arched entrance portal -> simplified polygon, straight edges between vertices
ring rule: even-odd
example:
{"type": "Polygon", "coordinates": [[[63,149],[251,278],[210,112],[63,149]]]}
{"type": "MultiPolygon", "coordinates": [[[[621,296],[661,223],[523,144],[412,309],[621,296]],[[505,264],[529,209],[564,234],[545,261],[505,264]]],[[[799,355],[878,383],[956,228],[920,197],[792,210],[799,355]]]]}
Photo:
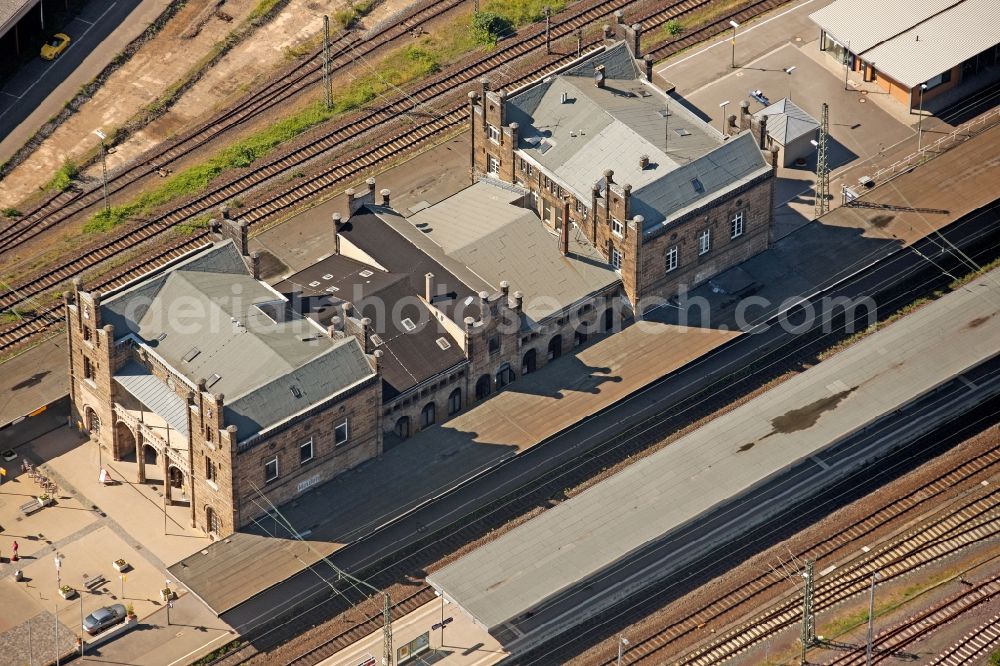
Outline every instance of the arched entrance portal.
{"type": "Polygon", "coordinates": [[[118,421],[115,425],[115,433],[116,459],[133,461],[135,460],[137,443],[135,436],[131,429],[123,421],[118,421]]]}
{"type": "Polygon", "coordinates": [[[85,421],[84,426],[92,436],[99,437],[101,429],[101,422],[100,418],[95,411],[91,407],[87,407],[85,413],[85,421]]]}

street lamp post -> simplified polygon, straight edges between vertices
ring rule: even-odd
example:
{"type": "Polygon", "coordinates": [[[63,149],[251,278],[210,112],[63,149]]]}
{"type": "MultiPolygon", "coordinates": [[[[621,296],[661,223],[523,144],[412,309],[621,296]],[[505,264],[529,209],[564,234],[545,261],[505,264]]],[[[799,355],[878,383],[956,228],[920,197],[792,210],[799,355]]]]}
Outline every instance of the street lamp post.
{"type": "Polygon", "coordinates": [[[921,151],[922,143],[922,122],[923,112],[922,114],[924,92],[927,87],[926,83],[922,83],[920,87],[920,96],[918,122],[918,158],[921,151]]]}
{"type": "Polygon", "coordinates": [[[441,591],[435,589],[435,595],[441,598],[441,621],[432,625],[432,630],[440,629],[441,633],[441,647],[444,648],[444,633],[446,625],[451,623],[454,618],[452,617],[445,618],[444,611],[445,604],[450,603],[447,599],[445,599],[441,591]]]}
{"type": "Polygon", "coordinates": [[[790,85],[791,87],[791,76],[792,72],[796,69],[796,66],[791,66],[784,69],[783,71],[789,76],[787,84],[787,94],[786,96],[789,101],[791,100],[790,85]]]}
{"type": "Polygon", "coordinates": [[[722,126],[722,132],[724,136],[726,133],[726,123],[727,119],[726,114],[726,108],[731,101],[727,100],[720,103],[719,107],[723,109],[722,126]]]}
{"type": "Polygon", "coordinates": [[[107,152],[105,143],[106,137],[105,133],[100,129],[97,129],[92,132],[100,138],[103,179],[103,186],[104,206],[105,210],[109,210],[108,179],[106,158],[107,152]]]}
{"type": "Polygon", "coordinates": [[[735,58],[735,54],[737,33],[737,29],[740,24],[734,20],[730,20],[729,22],[733,29],[732,46],[732,51],[731,68],[736,68],[735,58]]]}
{"type": "Polygon", "coordinates": [[[618,647],[617,666],[621,666],[623,658],[624,652],[624,648],[629,645],[628,639],[621,635],[619,635],[618,640],[618,647]]]}
{"type": "MultiPolygon", "coordinates": [[[[80,600],[80,626],[82,630],[84,620],[83,597],[83,593],[79,594],[80,600]]],[[[80,656],[84,656],[84,642],[81,634],[81,636],[79,640],[80,656]]]]}
{"type": "MultiPolygon", "coordinates": [[[[172,607],[172,600],[168,599],[166,609],[166,623],[168,627],[170,624],[170,610],[172,607]]],[[[172,581],[166,578],[165,583],[165,589],[169,589],[172,581]]]]}

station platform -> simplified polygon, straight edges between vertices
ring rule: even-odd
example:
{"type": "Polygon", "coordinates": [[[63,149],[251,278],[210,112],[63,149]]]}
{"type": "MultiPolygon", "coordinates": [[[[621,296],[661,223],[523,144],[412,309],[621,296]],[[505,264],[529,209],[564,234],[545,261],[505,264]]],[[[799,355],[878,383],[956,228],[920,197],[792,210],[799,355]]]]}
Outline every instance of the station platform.
{"type": "MultiPolygon", "coordinates": [[[[661,578],[696,554],[733,539],[790,502],[800,501],[860,465],[891,451],[905,430],[938,423],[937,407],[924,405],[903,424],[848,450],[840,446],[851,437],[1000,354],[1000,270],[996,270],[902,319],[614,475],[429,576],[428,582],[509,647],[523,646],[587,618],[642,584],[661,578]],[[800,476],[755,503],[753,511],[730,515],[728,526],[662,549],[642,570],[616,569],[616,563],[683,527],[688,529],[709,512],[773,481],[805,461],[810,479],[800,476]],[[567,590],[586,585],[586,595],[567,595],[567,590]],[[834,448],[838,455],[825,460],[834,448]]],[[[958,385],[964,410],[1000,392],[1000,372],[995,368],[958,385]]]]}

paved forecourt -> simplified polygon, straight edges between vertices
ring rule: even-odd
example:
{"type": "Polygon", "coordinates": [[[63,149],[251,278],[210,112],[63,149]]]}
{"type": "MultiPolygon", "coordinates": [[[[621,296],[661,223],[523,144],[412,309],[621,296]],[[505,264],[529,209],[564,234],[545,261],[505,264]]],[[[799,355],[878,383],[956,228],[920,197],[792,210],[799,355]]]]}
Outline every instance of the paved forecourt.
{"type": "Polygon", "coordinates": [[[881,417],[997,354],[1000,335],[1000,271],[994,271],[965,288],[940,299],[707,425],[431,575],[428,581],[492,632],[572,586],[600,572],[637,549],[697,519],[709,510],[759,485],[793,465],[815,455],[881,417]]]}

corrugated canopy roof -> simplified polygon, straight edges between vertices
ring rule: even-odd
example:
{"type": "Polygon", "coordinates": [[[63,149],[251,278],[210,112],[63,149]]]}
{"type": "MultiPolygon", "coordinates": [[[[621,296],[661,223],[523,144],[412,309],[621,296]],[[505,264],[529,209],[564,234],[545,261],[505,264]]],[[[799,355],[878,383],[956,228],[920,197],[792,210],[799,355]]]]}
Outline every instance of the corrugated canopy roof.
{"type": "Polygon", "coordinates": [[[914,88],[1000,42],[1000,0],[964,0],[964,1],[864,53],[864,59],[875,64],[876,70],[883,71],[908,88],[914,88]]]}
{"type": "MultiPolygon", "coordinates": [[[[950,7],[960,4],[963,0],[882,0],[876,3],[865,0],[837,0],[810,15],[810,19],[839,42],[846,46],[849,42],[852,53],[861,54],[878,44],[888,40],[950,7]]],[[[994,21],[984,20],[985,24],[992,24],[995,33],[997,24],[994,17],[994,21]]]]}
{"type": "Polygon", "coordinates": [[[179,396],[162,380],[151,374],[149,370],[135,361],[129,361],[114,374],[114,380],[149,409],[164,419],[170,427],[187,437],[189,436],[187,415],[188,407],[184,400],[179,396]]]}

